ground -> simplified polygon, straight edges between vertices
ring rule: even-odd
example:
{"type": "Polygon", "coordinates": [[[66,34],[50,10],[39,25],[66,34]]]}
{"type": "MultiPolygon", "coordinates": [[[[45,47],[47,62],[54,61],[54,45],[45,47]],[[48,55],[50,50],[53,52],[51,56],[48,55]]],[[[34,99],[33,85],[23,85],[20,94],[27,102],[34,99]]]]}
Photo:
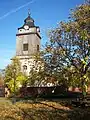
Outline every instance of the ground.
{"type": "Polygon", "coordinates": [[[90,120],[90,111],[88,107],[83,109],[84,108],[80,108],[69,106],[66,107],[65,104],[67,102],[63,101],[63,102],[60,100],[57,101],[53,100],[55,101],[47,100],[26,100],[22,101],[22,100],[15,103],[12,102],[12,100],[8,100],[4,98],[0,98],[0,120],[90,120]]]}

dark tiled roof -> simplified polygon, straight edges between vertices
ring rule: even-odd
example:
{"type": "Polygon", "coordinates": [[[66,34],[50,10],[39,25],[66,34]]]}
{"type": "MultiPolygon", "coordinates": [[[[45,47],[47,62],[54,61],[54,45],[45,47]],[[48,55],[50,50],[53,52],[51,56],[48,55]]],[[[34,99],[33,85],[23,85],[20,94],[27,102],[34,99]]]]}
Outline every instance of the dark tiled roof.
{"type": "Polygon", "coordinates": [[[25,24],[29,26],[30,27],[35,26],[34,23],[34,21],[30,16],[29,14],[28,17],[24,20],[25,24]]]}
{"type": "Polygon", "coordinates": [[[31,18],[30,14],[24,21],[25,23],[29,21],[29,20],[33,22],[35,21],[31,18]]]}
{"type": "Polygon", "coordinates": [[[23,26],[19,28],[18,29],[18,30],[24,28],[24,25],[26,25],[28,25],[30,29],[30,27],[35,27],[34,22],[34,21],[29,14],[28,17],[24,20],[24,24],[23,26]]]}

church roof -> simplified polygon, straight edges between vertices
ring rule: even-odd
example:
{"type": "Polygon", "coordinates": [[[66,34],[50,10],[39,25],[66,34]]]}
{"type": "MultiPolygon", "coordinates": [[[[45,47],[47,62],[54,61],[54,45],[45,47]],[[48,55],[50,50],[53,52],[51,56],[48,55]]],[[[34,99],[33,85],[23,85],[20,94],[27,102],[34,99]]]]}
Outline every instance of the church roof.
{"type": "Polygon", "coordinates": [[[31,17],[29,13],[28,17],[24,20],[25,23],[24,24],[28,25],[30,27],[35,26],[34,23],[34,21],[31,17]]]}
{"type": "Polygon", "coordinates": [[[28,17],[24,20],[24,22],[33,21],[34,23],[34,21],[31,17],[29,13],[28,17]]]}
{"type": "Polygon", "coordinates": [[[35,27],[33,18],[31,18],[30,13],[28,13],[28,17],[24,20],[24,25],[22,27],[18,28],[19,29],[23,28],[25,24],[26,25],[28,25],[30,27],[35,27]]]}

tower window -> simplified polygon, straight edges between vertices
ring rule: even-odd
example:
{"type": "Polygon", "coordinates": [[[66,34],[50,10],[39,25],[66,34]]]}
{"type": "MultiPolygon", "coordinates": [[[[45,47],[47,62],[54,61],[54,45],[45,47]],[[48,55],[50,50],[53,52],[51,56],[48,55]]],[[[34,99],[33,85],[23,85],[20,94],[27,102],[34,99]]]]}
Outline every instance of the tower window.
{"type": "Polygon", "coordinates": [[[27,66],[25,64],[23,67],[24,72],[26,69],[27,71],[27,66]]]}
{"type": "Polygon", "coordinates": [[[39,45],[37,45],[37,51],[39,51],[39,45]]]}
{"type": "Polygon", "coordinates": [[[28,51],[28,44],[23,44],[23,51],[28,51]]]}

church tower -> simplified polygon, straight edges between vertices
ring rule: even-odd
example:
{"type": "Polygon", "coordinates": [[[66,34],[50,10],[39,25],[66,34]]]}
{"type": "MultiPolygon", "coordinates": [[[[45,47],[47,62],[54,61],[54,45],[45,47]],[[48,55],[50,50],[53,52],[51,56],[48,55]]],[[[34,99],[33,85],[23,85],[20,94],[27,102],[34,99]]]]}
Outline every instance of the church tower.
{"type": "Polygon", "coordinates": [[[28,13],[28,17],[24,20],[24,23],[22,27],[18,28],[18,33],[16,35],[16,55],[20,60],[21,64],[21,68],[22,72],[27,73],[25,74],[29,75],[29,73],[34,61],[33,59],[33,55],[38,52],[39,52],[40,46],[40,39],[41,41],[40,33],[40,29],[37,25],[36,27],[34,23],[34,20],[31,18],[30,13],[28,13]]]}

